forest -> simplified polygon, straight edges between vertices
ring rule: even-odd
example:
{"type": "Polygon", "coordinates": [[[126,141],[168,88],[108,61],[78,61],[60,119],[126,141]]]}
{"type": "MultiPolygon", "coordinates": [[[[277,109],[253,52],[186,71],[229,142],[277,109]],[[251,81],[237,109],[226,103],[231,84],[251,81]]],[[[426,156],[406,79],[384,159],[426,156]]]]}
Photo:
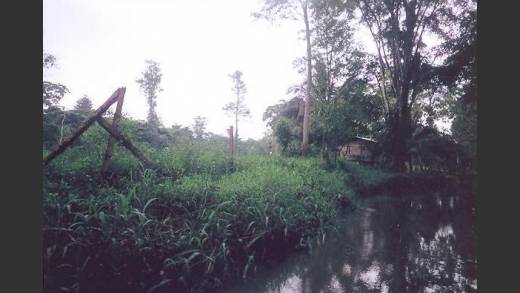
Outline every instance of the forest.
{"type": "MultiPolygon", "coordinates": [[[[287,98],[266,108],[262,117],[269,131],[259,140],[240,138],[241,122],[250,115],[247,91],[247,76],[237,69],[229,74],[229,102],[217,110],[234,122],[225,136],[207,131],[207,117],[196,116],[191,125],[164,125],[157,113],[157,99],[161,94],[163,72],[159,62],[144,59],[145,71],[135,73],[136,79],[127,82],[137,84],[147,105],[147,119],[140,120],[113,108],[101,112],[87,95],[78,98],[73,108],[65,108],[60,102],[70,92],[66,84],[42,80],[43,140],[43,265],[45,292],[213,292],[241,279],[245,280],[300,251],[312,252],[334,237],[341,219],[359,211],[364,199],[380,194],[397,197],[411,187],[425,191],[432,186],[442,186],[448,177],[468,184],[471,195],[475,192],[477,169],[477,3],[470,0],[264,0],[252,19],[283,25],[288,18],[300,22],[306,49],[293,65],[305,82],[288,87],[287,98]],[[365,145],[370,161],[354,160],[344,149],[355,138],[363,138],[373,143],[365,145]],[[356,37],[359,31],[366,32],[375,48],[374,52],[365,49],[356,37]],[[121,136],[110,134],[101,121],[108,121],[121,136]],[[76,138],[76,131],[91,120],[91,124],[76,138]]],[[[50,52],[43,52],[43,71],[53,69],[61,60],[50,52]]],[[[125,94],[123,87],[114,94],[125,94]]]]}

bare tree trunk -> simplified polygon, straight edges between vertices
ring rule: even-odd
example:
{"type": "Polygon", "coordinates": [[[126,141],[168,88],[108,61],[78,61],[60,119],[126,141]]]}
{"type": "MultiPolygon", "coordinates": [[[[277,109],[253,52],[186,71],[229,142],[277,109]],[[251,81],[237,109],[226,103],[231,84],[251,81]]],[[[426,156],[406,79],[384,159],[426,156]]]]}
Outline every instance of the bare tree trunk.
{"type": "Polygon", "coordinates": [[[63,117],[61,123],[60,134],[59,143],[60,145],[63,141],[63,136],[64,122],[66,118],[66,112],[64,112],[63,117]]]}
{"type": "Polygon", "coordinates": [[[230,158],[229,163],[231,170],[234,170],[234,160],[235,148],[235,144],[233,132],[233,126],[231,125],[228,130],[229,138],[229,148],[230,158]]]}
{"type": "MultiPolygon", "coordinates": [[[[108,138],[108,142],[101,170],[101,173],[104,174],[107,172],[113,152],[114,138],[113,136],[109,135],[108,138]]],[[[121,93],[116,106],[116,110],[113,117],[112,125],[117,131],[118,127],[118,123],[121,117],[122,108],[124,100],[124,97],[126,90],[124,87],[121,93]]]]}
{"type": "Polygon", "coordinates": [[[234,153],[237,153],[238,135],[238,97],[237,100],[237,110],[235,114],[235,129],[234,144],[233,142],[234,148],[234,153]]]}
{"type": "Polygon", "coordinates": [[[229,152],[232,157],[234,153],[234,143],[233,130],[233,126],[230,126],[229,130],[228,128],[229,142],[229,152]]]}
{"type": "Polygon", "coordinates": [[[306,0],[303,4],[303,10],[306,33],[307,53],[307,76],[306,93],[304,113],[303,128],[302,155],[306,155],[308,153],[309,135],[310,114],[311,100],[312,78],[311,50],[310,35],[309,23],[308,16],[308,3],[306,0]]]}

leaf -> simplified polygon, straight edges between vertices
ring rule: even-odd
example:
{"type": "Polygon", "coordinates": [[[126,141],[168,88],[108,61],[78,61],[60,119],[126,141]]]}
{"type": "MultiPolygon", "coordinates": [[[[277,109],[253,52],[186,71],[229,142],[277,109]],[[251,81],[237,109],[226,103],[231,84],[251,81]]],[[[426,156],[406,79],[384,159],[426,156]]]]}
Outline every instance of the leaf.
{"type": "Polygon", "coordinates": [[[83,272],[86,266],[90,260],[90,258],[92,257],[88,256],[82,265],[79,271],[82,272],[83,272]]]}
{"type": "Polygon", "coordinates": [[[153,286],[146,291],[146,293],[151,293],[153,292],[160,287],[165,285],[170,282],[171,282],[171,279],[165,279],[163,280],[157,284],[153,286]]]}
{"type": "Polygon", "coordinates": [[[245,265],[244,270],[242,276],[243,279],[245,279],[247,275],[247,273],[251,264],[253,263],[254,259],[254,255],[250,255],[248,259],[248,263],[245,265]]]}
{"type": "Polygon", "coordinates": [[[220,203],[216,208],[215,210],[218,210],[226,205],[230,204],[231,203],[233,202],[231,201],[227,201],[220,203]]]}
{"type": "Polygon", "coordinates": [[[104,212],[102,211],[100,212],[99,213],[99,218],[101,222],[101,223],[105,224],[106,222],[106,216],[104,212]]]}
{"type": "Polygon", "coordinates": [[[253,221],[251,222],[250,222],[246,230],[246,232],[249,231],[252,226],[253,225],[257,222],[253,221]]]}
{"type": "Polygon", "coordinates": [[[215,214],[215,211],[212,211],[209,216],[208,218],[208,222],[211,222],[215,214]]]}
{"type": "Polygon", "coordinates": [[[190,249],[192,250],[187,250],[183,252],[177,254],[173,257],[179,257],[186,254],[192,253],[198,251],[198,249],[190,249]]]}
{"type": "Polygon", "coordinates": [[[190,262],[196,257],[201,254],[199,252],[195,252],[186,260],[189,262],[190,262]]]}
{"type": "Polygon", "coordinates": [[[246,246],[247,248],[251,248],[249,247],[251,246],[258,240],[264,236],[264,233],[261,233],[261,234],[257,236],[249,242],[246,246]]]}
{"type": "Polygon", "coordinates": [[[142,213],[145,214],[146,214],[146,210],[147,208],[151,203],[152,202],[158,199],[159,198],[153,198],[149,200],[148,200],[146,204],[144,205],[142,213]]]}

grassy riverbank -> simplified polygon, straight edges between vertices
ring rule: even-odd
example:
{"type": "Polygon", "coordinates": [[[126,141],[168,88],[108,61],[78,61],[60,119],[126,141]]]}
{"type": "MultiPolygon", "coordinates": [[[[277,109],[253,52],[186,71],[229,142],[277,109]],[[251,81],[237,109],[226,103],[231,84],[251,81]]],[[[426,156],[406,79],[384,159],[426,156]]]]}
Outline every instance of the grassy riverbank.
{"type": "Polygon", "coordinates": [[[149,169],[144,169],[123,150],[117,150],[114,156],[113,174],[108,182],[98,177],[103,147],[86,143],[67,151],[45,170],[43,199],[44,221],[44,269],[47,287],[62,288],[72,291],[120,290],[147,291],[154,287],[196,291],[216,288],[226,279],[249,276],[258,265],[283,256],[296,249],[311,247],[326,238],[343,203],[355,200],[355,189],[362,185],[375,184],[386,177],[382,174],[344,161],[338,169],[326,170],[319,159],[288,158],[279,156],[246,155],[238,156],[234,168],[230,165],[223,148],[204,143],[153,150],[142,146],[148,156],[166,171],[159,174],[149,169]]]}

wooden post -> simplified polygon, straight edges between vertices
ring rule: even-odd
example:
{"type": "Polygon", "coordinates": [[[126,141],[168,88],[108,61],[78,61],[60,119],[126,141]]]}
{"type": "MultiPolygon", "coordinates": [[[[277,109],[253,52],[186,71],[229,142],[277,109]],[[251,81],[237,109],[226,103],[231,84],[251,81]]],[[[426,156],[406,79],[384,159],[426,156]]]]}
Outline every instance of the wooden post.
{"type": "Polygon", "coordinates": [[[102,127],[113,136],[113,137],[121,142],[123,146],[124,146],[137,158],[141,161],[147,166],[150,167],[154,165],[142,154],[140,150],[135,147],[128,138],[127,138],[120,132],[116,129],[110,125],[110,123],[103,118],[101,117],[97,117],[97,121],[100,125],[102,127]]]}
{"type": "MultiPolygon", "coordinates": [[[[107,172],[113,152],[114,138],[111,134],[108,137],[108,142],[106,151],[104,157],[101,169],[101,173],[104,174],[107,172]]],[[[118,100],[116,107],[116,110],[113,117],[112,126],[114,129],[118,130],[118,123],[121,117],[122,107],[123,105],[126,88],[123,88],[118,100]]]]}
{"type": "Polygon", "coordinates": [[[228,128],[229,140],[229,150],[230,156],[229,163],[230,171],[234,173],[235,167],[234,157],[235,153],[235,148],[233,126],[230,126],[229,130],[228,128]]]}
{"type": "Polygon", "coordinates": [[[229,150],[231,157],[233,157],[235,152],[234,138],[233,135],[233,126],[230,126],[229,130],[228,128],[229,138],[229,150]]]}
{"type": "Polygon", "coordinates": [[[94,114],[90,117],[74,132],[66,139],[60,144],[53,149],[43,160],[44,166],[46,165],[60,154],[73,143],[76,138],[78,137],[92,125],[96,120],[99,117],[114,103],[118,100],[120,95],[124,88],[118,88],[105,102],[105,103],[98,108],[94,114]]]}

